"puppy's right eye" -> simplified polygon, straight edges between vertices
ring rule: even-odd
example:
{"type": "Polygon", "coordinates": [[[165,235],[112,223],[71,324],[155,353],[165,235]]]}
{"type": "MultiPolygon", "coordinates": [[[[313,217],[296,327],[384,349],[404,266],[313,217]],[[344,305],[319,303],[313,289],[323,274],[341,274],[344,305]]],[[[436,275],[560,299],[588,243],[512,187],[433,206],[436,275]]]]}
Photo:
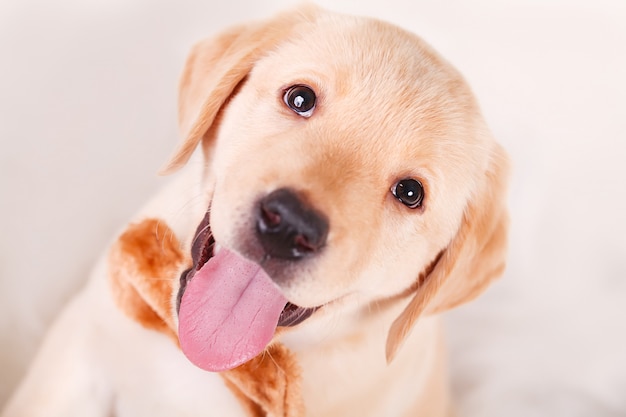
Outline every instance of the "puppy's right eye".
{"type": "Polygon", "coordinates": [[[394,197],[406,206],[412,209],[417,208],[421,206],[424,198],[424,188],[421,182],[415,179],[409,178],[398,181],[392,188],[391,191],[394,197]]]}
{"type": "Polygon", "coordinates": [[[295,85],[288,88],[285,92],[283,98],[285,104],[292,110],[299,115],[306,118],[310,117],[315,109],[316,101],[316,96],[314,91],[309,87],[305,85],[295,85]]]}

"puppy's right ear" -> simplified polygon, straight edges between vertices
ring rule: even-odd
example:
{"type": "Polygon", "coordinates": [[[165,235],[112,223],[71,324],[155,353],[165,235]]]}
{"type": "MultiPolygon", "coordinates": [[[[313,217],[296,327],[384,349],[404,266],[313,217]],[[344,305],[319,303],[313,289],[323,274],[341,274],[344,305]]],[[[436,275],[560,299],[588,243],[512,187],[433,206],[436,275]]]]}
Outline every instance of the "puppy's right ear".
{"type": "Polygon", "coordinates": [[[296,10],[280,14],[269,20],[234,27],[214,37],[200,42],[193,47],[185,65],[179,88],[179,127],[183,140],[168,163],[159,172],[165,175],[174,172],[185,165],[200,142],[210,143],[215,134],[215,129],[220,111],[236,91],[239,84],[245,79],[257,60],[283,40],[288,38],[298,23],[312,21],[319,10],[315,6],[307,5],[296,10]]]}
{"type": "Polygon", "coordinates": [[[509,217],[506,202],[509,165],[506,153],[502,147],[494,143],[490,152],[489,162],[485,171],[481,173],[472,197],[466,206],[464,215],[456,235],[443,251],[405,309],[393,323],[388,336],[386,353],[388,362],[392,360],[396,352],[422,314],[434,314],[442,312],[475,298],[484,291],[490,282],[502,274],[505,267],[509,217]]]}

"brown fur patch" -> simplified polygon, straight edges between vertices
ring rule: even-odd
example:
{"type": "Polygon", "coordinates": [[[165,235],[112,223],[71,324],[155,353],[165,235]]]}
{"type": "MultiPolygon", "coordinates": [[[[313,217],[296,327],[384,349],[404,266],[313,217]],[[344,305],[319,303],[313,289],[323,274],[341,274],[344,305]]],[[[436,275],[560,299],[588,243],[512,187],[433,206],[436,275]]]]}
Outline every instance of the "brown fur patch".
{"type": "MultiPolygon", "coordinates": [[[[162,332],[172,337],[178,345],[178,339],[174,327],[171,302],[177,275],[186,259],[181,250],[178,239],[164,222],[158,219],[148,219],[129,225],[112,247],[109,258],[109,274],[113,297],[119,308],[131,318],[147,328],[162,332]]],[[[300,392],[300,370],[292,354],[283,345],[277,344],[271,346],[262,354],[241,366],[221,374],[226,384],[240,401],[249,415],[253,417],[294,417],[304,415],[304,407],[300,392]]]]}
{"type": "Polygon", "coordinates": [[[114,299],[121,310],[145,327],[165,333],[177,340],[172,313],[171,297],[176,279],[176,275],[185,259],[180,249],[179,241],[168,226],[159,219],[146,219],[139,223],[131,224],[112,246],[109,258],[109,274],[114,299]]]}
{"type": "Polygon", "coordinates": [[[234,369],[221,374],[229,387],[241,401],[251,417],[297,417],[305,415],[303,402],[300,391],[300,369],[293,354],[281,344],[276,344],[271,346],[262,354],[248,362],[234,369]]]}

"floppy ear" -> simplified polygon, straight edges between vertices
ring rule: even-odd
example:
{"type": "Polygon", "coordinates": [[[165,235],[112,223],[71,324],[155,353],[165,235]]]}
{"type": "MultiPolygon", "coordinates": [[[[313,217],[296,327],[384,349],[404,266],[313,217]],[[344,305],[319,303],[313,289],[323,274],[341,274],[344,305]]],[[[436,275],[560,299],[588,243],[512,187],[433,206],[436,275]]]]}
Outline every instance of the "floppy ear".
{"type": "Polygon", "coordinates": [[[181,134],[184,139],[169,161],[161,170],[161,174],[168,174],[182,168],[203,138],[208,144],[215,134],[216,121],[219,117],[220,111],[226,104],[253,67],[256,61],[289,35],[298,23],[312,20],[319,9],[311,5],[305,5],[297,10],[280,14],[269,20],[234,27],[214,37],[200,42],[193,47],[185,65],[179,88],[179,126],[181,134]]]}
{"type": "Polygon", "coordinates": [[[386,351],[387,361],[390,362],[420,315],[439,313],[471,300],[479,295],[493,279],[501,275],[505,268],[508,222],[508,216],[506,208],[506,185],[508,177],[508,163],[505,151],[496,143],[490,165],[484,175],[484,181],[467,206],[460,226],[455,236],[443,252],[409,304],[392,325],[388,335],[386,351]]]}

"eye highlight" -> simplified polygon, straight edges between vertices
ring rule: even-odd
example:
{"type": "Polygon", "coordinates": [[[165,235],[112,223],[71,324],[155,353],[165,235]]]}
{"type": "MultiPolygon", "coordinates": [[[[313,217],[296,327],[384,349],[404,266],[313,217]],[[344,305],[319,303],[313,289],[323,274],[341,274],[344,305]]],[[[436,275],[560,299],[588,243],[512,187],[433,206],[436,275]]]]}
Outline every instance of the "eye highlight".
{"type": "Polygon", "coordinates": [[[423,186],[421,182],[415,179],[407,178],[399,181],[391,188],[391,192],[396,199],[409,208],[414,209],[421,206],[425,195],[423,186]]]}
{"type": "Polygon", "coordinates": [[[315,109],[316,101],[316,94],[311,88],[305,85],[295,85],[288,88],[285,92],[283,98],[284,103],[292,110],[299,115],[306,118],[310,117],[315,109]]]}

